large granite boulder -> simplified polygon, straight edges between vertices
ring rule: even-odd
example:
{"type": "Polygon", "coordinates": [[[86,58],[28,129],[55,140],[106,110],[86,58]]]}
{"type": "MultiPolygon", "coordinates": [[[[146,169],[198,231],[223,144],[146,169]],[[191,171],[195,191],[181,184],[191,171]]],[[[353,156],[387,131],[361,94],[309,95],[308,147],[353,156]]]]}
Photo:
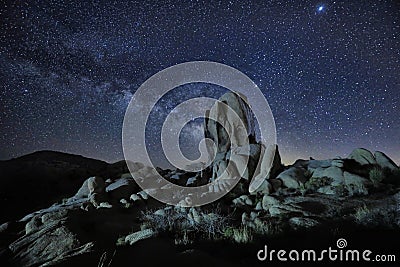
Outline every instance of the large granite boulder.
{"type": "Polygon", "coordinates": [[[73,201],[79,199],[88,199],[92,203],[95,208],[99,207],[102,202],[106,202],[108,198],[106,192],[106,184],[103,179],[103,178],[96,176],[89,178],[85,180],[81,187],[72,199],[71,197],[70,201],[73,201]]]}
{"type": "MultiPolygon", "coordinates": [[[[232,92],[228,92],[219,99],[222,103],[218,103],[210,110],[206,112],[205,121],[205,137],[211,139],[215,145],[208,144],[207,149],[209,153],[214,159],[211,166],[212,172],[211,182],[219,178],[228,179],[238,177],[245,179],[248,185],[255,176],[258,182],[257,185],[249,189],[250,192],[261,190],[268,194],[271,188],[267,180],[278,173],[282,167],[280,156],[276,147],[266,147],[262,144],[256,141],[255,126],[254,119],[252,113],[245,96],[232,92]],[[231,109],[235,112],[236,116],[233,116],[231,109]]],[[[216,191],[214,187],[212,191],[216,191]]]]}
{"type": "Polygon", "coordinates": [[[305,169],[304,169],[300,167],[290,167],[290,168],[284,171],[277,176],[277,179],[281,180],[283,184],[284,187],[295,189],[299,189],[301,185],[305,183],[307,179],[306,180],[305,173],[305,169]]]}
{"type": "MultiPolygon", "coordinates": [[[[247,178],[253,174],[255,168],[251,161],[258,161],[259,155],[259,147],[255,140],[255,134],[254,125],[252,124],[251,111],[246,102],[244,96],[234,93],[228,92],[219,99],[222,103],[217,102],[213,109],[206,112],[205,121],[205,137],[211,139],[215,144],[207,146],[208,151],[211,156],[216,155],[212,165],[213,172],[212,177],[213,181],[223,173],[227,167],[229,159],[234,162],[236,169],[244,170],[243,178],[247,178]],[[237,117],[233,116],[230,107],[237,115],[237,117]],[[244,167],[244,162],[248,162],[244,167]]],[[[236,175],[238,173],[232,170],[231,172],[236,175]]]]}
{"type": "Polygon", "coordinates": [[[348,159],[352,159],[359,163],[361,165],[377,164],[374,156],[369,150],[362,148],[358,148],[354,150],[353,150],[349,156],[348,155],[348,159]]]}
{"type": "Polygon", "coordinates": [[[81,198],[86,198],[90,197],[91,194],[98,193],[104,193],[105,191],[105,183],[103,179],[103,178],[96,176],[86,179],[74,197],[78,199],[81,198]]]}
{"type": "Polygon", "coordinates": [[[382,168],[387,168],[391,170],[392,171],[398,170],[399,169],[397,165],[385,154],[382,152],[376,151],[374,154],[375,160],[376,158],[376,163],[382,168]]]}

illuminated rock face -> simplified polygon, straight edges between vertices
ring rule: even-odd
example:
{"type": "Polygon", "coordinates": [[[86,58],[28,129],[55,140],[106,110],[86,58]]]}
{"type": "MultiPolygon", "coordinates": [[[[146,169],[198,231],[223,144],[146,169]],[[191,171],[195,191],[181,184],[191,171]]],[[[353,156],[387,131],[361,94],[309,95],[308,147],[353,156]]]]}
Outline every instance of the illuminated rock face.
{"type": "MultiPolygon", "coordinates": [[[[211,158],[214,158],[212,165],[212,181],[220,177],[222,181],[225,179],[240,177],[246,179],[248,183],[254,177],[259,177],[266,182],[257,186],[268,194],[270,187],[267,180],[269,173],[269,166],[265,166],[267,161],[264,145],[256,141],[255,134],[255,124],[250,107],[248,106],[246,97],[237,93],[229,92],[222,96],[216,104],[211,110],[206,112],[205,127],[205,137],[210,139],[215,143],[212,146],[209,142],[207,148],[211,158]],[[257,169],[258,163],[260,165],[257,169]]],[[[219,190],[214,188],[213,191],[219,190]]],[[[279,167],[280,165],[280,157],[279,159],[279,167]]]]}

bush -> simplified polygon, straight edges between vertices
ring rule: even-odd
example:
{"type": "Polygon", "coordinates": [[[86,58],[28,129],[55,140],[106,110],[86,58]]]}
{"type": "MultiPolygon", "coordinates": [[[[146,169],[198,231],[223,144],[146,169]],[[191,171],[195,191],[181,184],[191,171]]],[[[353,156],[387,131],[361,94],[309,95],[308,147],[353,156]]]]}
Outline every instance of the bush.
{"type": "Polygon", "coordinates": [[[312,192],[316,192],[319,188],[330,185],[332,183],[333,179],[329,177],[311,177],[304,185],[304,190],[312,192]]]}
{"type": "Polygon", "coordinates": [[[255,225],[254,230],[256,234],[265,235],[274,235],[278,234],[282,232],[282,230],[279,225],[280,224],[275,224],[269,221],[264,221],[260,219],[257,218],[254,222],[255,225]]]}
{"type": "Polygon", "coordinates": [[[307,170],[304,172],[304,176],[306,180],[308,180],[312,177],[313,173],[311,170],[307,170]]]}
{"type": "Polygon", "coordinates": [[[368,208],[368,207],[364,205],[364,206],[357,209],[355,215],[354,213],[354,217],[357,223],[362,224],[364,224],[367,218],[370,216],[371,212],[368,208]]]}
{"type": "Polygon", "coordinates": [[[224,233],[223,233],[225,238],[236,242],[237,243],[242,243],[244,244],[252,242],[253,238],[253,236],[252,229],[247,226],[240,226],[239,228],[229,227],[225,228],[224,233]]]}
{"type": "Polygon", "coordinates": [[[229,219],[225,216],[220,214],[220,211],[216,209],[209,213],[205,213],[198,209],[190,209],[178,210],[170,208],[156,211],[156,212],[148,210],[148,211],[142,213],[142,220],[144,224],[158,232],[168,232],[174,234],[178,240],[182,238],[178,235],[182,235],[183,243],[187,243],[188,236],[192,236],[192,233],[199,233],[203,236],[205,236],[209,239],[216,239],[218,235],[222,235],[223,231],[226,227],[229,219]]]}
{"type": "Polygon", "coordinates": [[[385,177],[384,172],[381,167],[373,167],[369,172],[369,178],[373,184],[375,186],[376,186],[383,181],[385,177]]]}
{"type": "Polygon", "coordinates": [[[357,223],[364,226],[371,227],[382,226],[391,227],[395,224],[395,220],[394,220],[396,212],[393,208],[387,209],[371,209],[364,205],[363,207],[358,208],[353,216],[355,219],[356,223],[357,223]]]}
{"type": "Polygon", "coordinates": [[[238,228],[234,229],[233,230],[233,239],[238,243],[243,243],[245,244],[251,242],[253,239],[253,237],[251,229],[246,226],[238,228]]]}

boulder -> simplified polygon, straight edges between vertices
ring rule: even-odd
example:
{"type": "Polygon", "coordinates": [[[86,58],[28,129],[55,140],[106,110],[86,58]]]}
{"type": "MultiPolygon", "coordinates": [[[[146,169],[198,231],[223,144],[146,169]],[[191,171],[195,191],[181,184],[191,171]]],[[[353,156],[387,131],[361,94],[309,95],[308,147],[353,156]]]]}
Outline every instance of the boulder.
{"type": "Polygon", "coordinates": [[[309,170],[311,170],[319,168],[327,168],[331,166],[332,165],[332,161],[330,160],[309,160],[307,166],[309,170]]]}
{"type": "Polygon", "coordinates": [[[89,178],[85,180],[81,187],[72,199],[79,199],[88,198],[93,194],[95,193],[105,195],[105,184],[104,180],[100,177],[95,176],[89,178]]]}
{"type": "Polygon", "coordinates": [[[135,201],[141,200],[141,197],[137,194],[133,194],[130,196],[130,200],[133,202],[137,202],[135,201]]]}
{"type": "Polygon", "coordinates": [[[261,145],[260,159],[259,160],[258,165],[255,171],[253,180],[249,187],[249,192],[252,194],[260,193],[265,194],[270,194],[271,190],[275,190],[281,186],[276,183],[271,185],[273,179],[283,170],[283,166],[281,162],[281,158],[279,152],[278,146],[276,144],[273,148],[266,149],[264,145],[261,145]],[[271,161],[272,154],[274,159],[271,161]]]}
{"type": "Polygon", "coordinates": [[[83,198],[88,198],[90,193],[88,186],[88,180],[89,179],[85,180],[80,188],[75,195],[74,198],[78,199],[83,198]]]}
{"type": "Polygon", "coordinates": [[[97,208],[101,208],[110,209],[113,207],[110,203],[106,202],[101,202],[97,208]]]}
{"type": "Polygon", "coordinates": [[[261,185],[260,185],[257,187],[255,189],[250,187],[249,190],[252,195],[259,194],[267,194],[267,195],[271,193],[274,189],[272,185],[269,181],[265,179],[265,180],[262,181],[261,185]]]}
{"type": "Polygon", "coordinates": [[[125,237],[125,243],[132,245],[141,240],[143,240],[152,237],[156,235],[156,233],[154,230],[150,229],[147,229],[136,232],[135,232],[125,237]]]}
{"type": "Polygon", "coordinates": [[[41,216],[42,223],[44,224],[49,223],[54,221],[58,221],[63,219],[67,217],[68,213],[68,210],[64,209],[60,209],[60,210],[53,212],[46,213],[41,216]]]}
{"type": "Polygon", "coordinates": [[[247,205],[249,206],[253,205],[253,201],[246,195],[243,195],[237,198],[232,201],[234,205],[243,206],[247,205]]]}
{"type": "Polygon", "coordinates": [[[89,190],[89,194],[97,193],[101,194],[104,192],[105,188],[105,184],[104,180],[100,177],[94,176],[96,177],[91,177],[87,179],[87,185],[89,190]]]}
{"type": "Polygon", "coordinates": [[[254,210],[259,211],[263,210],[262,204],[261,200],[260,202],[257,202],[257,203],[254,210]]]}
{"type": "Polygon", "coordinates": [[[267,211],[268,211],[270,207],[281,204],[280,203],[280,201],[273,197],[272,196],[264,195],[261,204],[262,202],[262,208],[267,211]]]}
{"type": "Polygon", "coordinates": [[[387,168],[393,171],[397,170],[399,169],[397,165],[386,155],[382,152],[376,151],[374,154],[376,161],[376,162],[379,166],[383,168],[387,168]]]}
{"type": "Polygon", "coordinates": [[[7,231],[12,223],[10,222],[6,222],[0,225],[0,234],[2,234],[2,233],[7,231]]]}
{"type": "Polygon", "coordinates": [[[342,159],[334,159],[331,161],[331,165],[335,167],[342,168],[344,167],[344,160],[342,159]]]}
{"type": "Polygon", "coordinates": [[[282,185],[288,188],[299,189],[302,183],[303,185],[307,180],[304,174],[305,173],[305,169],[298,167],[290,167],[290,168],[284,171],[277,176],[277,179],[279,179],[282,181],[282,185]]]}
{"type": "Polygon", "coordinates": [[[147,200],[148,199],[148,195],[145,191],[141,191],[137,193],[143,200],[147,200]]]}
{"type": "Polygon", "coordinates": [[[57,220],[43,225],[40,228],[26,234],[9,245],[10,250],[14,256],[12,260],[14,265],[23,266],[53,265],[68,257],[78,255],[89,252],[93,246],[82,244],[75,234],[71,232],[67,225],[62,221],[57,220]]]}
{"type": "Polygon", "coordinates": [[[38,231],[42,225],[43,225],[42,220],[40,215],[36,215],[26,224],[25,229],[25,234],[29,234],[38,231]]]}
{"type": "Polygon", "coordinates": [[[373,154],[368,150],[363,148],[358,148],[354,150],[353,150],[349,156],[348,155],[348,159],[352,159],[354,160],[361,165],[377,164],[373,154]]]}
{"type": "Polygon", "coordinates": [[[316,168],[310,180],[305,184],[306,189],[315,192],[331,195],[345,196],[360,195],[365,195],[369,193],[367,189],[371,184],[369,180],[362,177],[358,175],[345,171],[344,172],[341,168],[334,166],[326,168],[316,168]]]}
{"type": "Polygon", "coordinates": [[[119,200],[123,198],[128,199],[132,194],[137,192],[138,191],[138,187],[134,180],[129,178],[119,178],[112,183],[106,187],[105,191],[109,194],[109,196],[113,199],[119,200]]]}
{"type": "Polygon", "coordinates": [[[321,178],[326,177],[331,179],[332,180],[331,185],[335,186],[336,185],[342,184],[344,180],[343,174],[343,170],[341,168],[334,166],[333,166],[326,168],[322,168],[320,167],[316,169],[315,170],[312,175],[312,178],[316,179],[317,178],[321,178]]]}

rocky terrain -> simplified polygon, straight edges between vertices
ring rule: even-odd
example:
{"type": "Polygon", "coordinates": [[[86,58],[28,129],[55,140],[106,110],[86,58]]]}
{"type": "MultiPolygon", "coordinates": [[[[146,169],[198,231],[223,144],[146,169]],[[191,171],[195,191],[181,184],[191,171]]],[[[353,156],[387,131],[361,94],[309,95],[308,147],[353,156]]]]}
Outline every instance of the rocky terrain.
{"type": "MultiPolygon", "coordinates": [[[[0,260],[3,266],[65,266],[74,265],[121,266],[141,264],[148,266],[172,265],[193,266],[250,266],[267,263],[257,261],[256,254],[265,244],[278,248],[315,248],[333,246],[338,238],[346,238],[352,248],[368,248],[375,252],[395,254],[400,259],[397,245],[400,235],[400,168],[382,152],[373,152],[360,148],[354,150],[345,158],[297,160],[292,166],[284,166],[281,162],[278,148],[274,147],[271,160],[267,158],[271,153],[250,135],[247,154],[235,153],[242,145],[239,139],[228,144],[225,139],[226,131],[207,120],[205,134],[217,143],[216,159],[211,166],[201,172],[186,172],[179,170],[157,170],[139,163],[132,163],[130,174],[123,163],[111,165],[103,162],[52,152],[37,153],[7,162],[2,162],[0,166],[3,170],[9,170],[6,177],[2,171],[2,181],[20,171],[15,177],[24,177],[28,168],[45,169],[48,174],[40,177],[31,174],[32,180],[20,178],[1,188],[2,200],[7,203],[2,212],[4,223],[0,225],[0,260]],[[152,198],[137,185],[134,178],[151,179],[157,171],[167,180],[183,186],[194,186],[209,183],[227,166],[227,162],[235,162],[227,173],[231,175],[236,174],[244,156],[248,159],[245,173],[232,191],[216,202],[200,207],[168,206],[152,198]],[[22,216],[13,211],[23,205],[44,207],[38,210],[27,212],[22,216]],[[254,163],[260,160],[263,164],[271,163],[272,167],[269,173],[254,163]],[[257,186],[252,186],[249,177],[262,177],[257,186]],[[28,203],[35,198],[44,199],[33,204],[28,203]],[[52,201],[58,196],[52,205],[47,205],[48,201],[52,201]]],[[[246,116],[245,107],[235,95],[226,95],[224,99],[241,116],[246,116]]],[[[399,266],[392,263],[381,266],[399,266]]],[[[227,118],[227,124],[235,125],[227,118]]],[[[233,136],[241,136],[236,131],[233,136]]]]}

